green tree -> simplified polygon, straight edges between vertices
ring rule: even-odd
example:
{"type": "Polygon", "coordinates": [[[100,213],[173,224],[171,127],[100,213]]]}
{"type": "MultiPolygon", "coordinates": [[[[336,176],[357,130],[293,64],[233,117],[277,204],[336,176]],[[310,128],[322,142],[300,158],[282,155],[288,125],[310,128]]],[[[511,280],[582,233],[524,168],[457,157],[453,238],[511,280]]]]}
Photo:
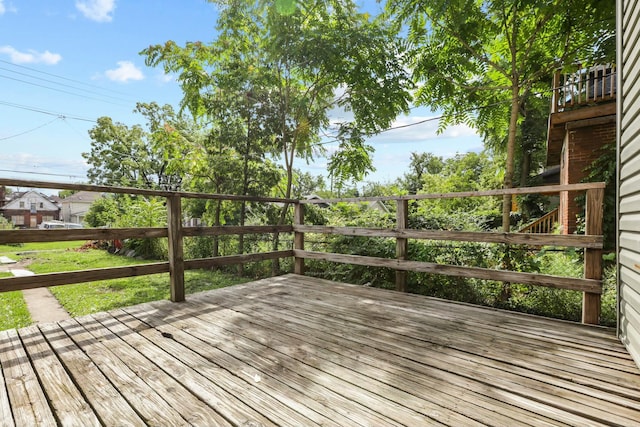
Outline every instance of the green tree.
{"type": "MultiPolygon", "coordinates": [[[[426,193],[448,193],[477,191],[495,187],[498,183],[496,178],[498,166],[489,156],[486,152],[480,153],[471,152],[463,154],[457,154],[453,157],[446,159],[440,172],[423,174],[421,192],[426,193]]],[[[430,199],[418,201],[417,214],[429,223],[428,228],[434,228],[451,229],[466,224],[474,229],[488,228],[493,224],[492,220],[499,210],[497,204],[494,199],[483,197],[465,197],[461,198],[441,199],[430,199]]]]}
{"type": "Polygon", "coordinates": [[[423,177],[427,174],[439,174],[443,169],[445,164],[442,157],[436,156],[429,152],[421,153],[412,152],[409,170],[400,181],[405,189],[411,194],[416,194],[423,187],[423,177]]]}
{"type": "Polygon", "coordinates": [[[106,196],[108,197],[103,197],[96,200],[92,203],[85,217],[85,223],[91,227],[113,226],[118,220],[125,210],[120,208],[118,201],[113,196],[106,196]]]}
{"type": "MultiPolygon", "coordinates": [[[[443,110],[442,128],[455,123],[464,123],[474,126],[500,146],[500,150],[506,153],[503,188],[513,187],[517,135],[524,101],[530,94],[548,90],[550,77],[554,70],[591,58],[602,48],[606,47],[614,30],[614,9],[609,2],[602,0],[402,0],[388,0],[387,12],[401,29],[404,24],[408,25],[409,40],[414,48],[412,53],[414,77],[421,83],[417,92],[417,104],[443,110]]],[[[504,231],[509,231],[511,196],[504,196],[502,210],[504,231]]]]}
{"type": "Polygon", "coordinates": [[[286,15],[281,8],[266,3],[239,0],[230,2],[217,2],[222,8],[217,26],[222,36],[212,44],[188,43],[183,49],[173,42],[149,47],[143,51],[148,65],[162,65],[167,72],[177,72],[185,94],[182,105],[199,114],[204,113],[216,97],[215,77],[251,70],[258,77],[257,84],[248,84],[245,96],[255,100],[261,111],[254,118],[271,133],[269,151],[284,160],[287,181],[281,196],[290,197],[293,180],[293,163],[296,156],[311,160],[315,150],[321,150],[319,131],[329,125],[328,113],[335,107],[350,110],[353,120],[338,124],[336,135],[341,147],[330,159],[329,171],[344,180],[350,177],[361,178],[372,166],[368,155],[372,149],[364,144],[364,135],[388,126],[398,113],[407,110],[410,97],[408,89],[411,85],[403,67],[400,45],[387,28],[367,15],[359,13],[354,3],[346,0],[299,2],[286,15]],[[227,58],[237,55],[233,69],[225,68],[227,58]],[[243,42],[240,50],[236,45],[239,39],[243,42]],[[257,97],[254,89],[261,92],[257,97]]]}
{"type": "MultiPolygon", "coordinates": [[[[284,162],[284,185],[278,195],[287,198],[291,198],[294,181],[294,159],[299,158],[309,160],[323,149],[320,144],[320,131],[329,127],[329,113],[334,107],[350,111],[354,119],[336,125],[336,136],[340,148],[330,157],[329,172],[340,180],[359,179],[372,169],[370,154],[372,148],[364,143],[364,136],[388,126],[398,113],[408,109],[410,82],[402,62],[401,46],[385,25],[359,12],[351,0],[291,2],[289,7],[247,0],[214,1],[221,9],[217,24],[218,38],[211,43],[193,42],[181,47],[171,41],[142,50],[148,65],[164,67],[166,73],[176,73],[184,93],[182,105],[215,129],[231,123],[244,123],[247,145],[244,149],[234,148],[246,157],[250,154],[263,151],[284,162]]],[[[283,222],[288,209],[285,204],[278,221],[283,222]]],[[[273,245],[278,246],[277,233],[273,245]]]]}
{"type": "Polygon", "coordinates": [[[91,150],[87,153],[82,153],[90,167],[87,173],[90,182],[96,184],[128,186],[176,190],[181,188],[184,171],[190,149],[190,140],[194,134],[194,129],[184,118],[176,114],[171,106],[166,105],[162,107],[155,103],[148,104],[138,103],[135,110],[147,119],[147,131],[140,125],[129,126],[116,122],[108,117],[100,117],[96,125],[89,132],[91,140],[91,150]]]}

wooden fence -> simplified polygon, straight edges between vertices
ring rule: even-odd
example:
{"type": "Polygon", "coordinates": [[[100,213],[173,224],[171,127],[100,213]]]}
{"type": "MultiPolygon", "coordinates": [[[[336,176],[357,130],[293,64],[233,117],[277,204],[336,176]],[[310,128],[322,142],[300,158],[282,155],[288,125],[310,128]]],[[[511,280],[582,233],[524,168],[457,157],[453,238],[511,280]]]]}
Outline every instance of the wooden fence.
{"type": "Polygon", "coordinates": [[[602,258],[603,238],[602,234],[604,183],[560,185],[475,192],[380,197],[302,200],[296,207],[295,222],[293,227],[294,235],[295,274],[304,274],[304,259],[310,259],[368,266],[396,269],[396,290],[407,292],[407,271],[422,272],[452,276],[528,284],[583,292],[583,302],[582,319],[584,323],[597,324],[600,316],[602,285],[602,258]],[[586,235],[567,235],[520,233],[419,230],[407,228],[408,220],[408,200],[416,200],[469,197],[481,197],[530,194],[556,194],[567,191],[586,192],[586,235]],[[496,243],[511,245],[554,246],[584,248],[584,278],[571,278],[532,273],[499,270],[466,266],[455,266],[407,259],[409,239],[416,239],[496,243]],[[303,224],[305,204],[348,202],[357,202],[390,201],[396,203],[396,229],[315,226],[303,224]],[[396,239],[396,258],[392,259],[342,254],[308,251],[304,249],[304,233],[334,234],[346,236],[387,237],[396,239]]]}
{"type": "Polygon", "coordinates": [[[294,273],[304,274],[304,259],[312,259],[366,266],[396,269],[396,290],[407,292],[407,271],[434,273],[444,275],[519,283],[574,290],[583,292],[583,323],[598,323],[600,312],[600,295],[602,291],[602,216],[604,183],[595,183],[458,193],[359,198],[296,200],[262,197],[251,197],[185,192],[175,192],[9,179],[0,179],[0,185],[48,189],[77,190],[162,197],[166,199],[168,226],[158,228],[126,228],[47,230],[0,230],[0,243],[16,243],[85,240],[107,240],[133,238],[168,238],[168,261],[149,263],[132,266],[106,268],[0,279],[0,292],[169,272],[170,276],[171,300],[176,302],[185,300],[184,271],[241,263],[294,257],[294,273]],[[568,235],[420,230],[408,229],[408,201],[415,200],[466,197],[498,197],[508,194],[555,194],[567,191],[586,191],[586,235],[568,235]],[[480,242],[521,245],[543,246],[547,245],[584,248],[585,270],[584,278],[573,278],[464,266],[447,265],[408,259],[409,239],[480,242]],[[182,202],[185,198],[288,204],[294,206],[294,224],[283,225],[249,226],[183,227],[182,202]],[[368,202],[372,201],[393,201],[396,205],[396,228],[392,229],[318,226],[304,224],[304,205],[340,202],[368,202]],[[185,237],[277,233],[292,233],[294,237],[293,249],[199,259],[184,260],[183,246],[185,237]],[[309,251],[304,250],[305,233],[334,234],[348,236],[384,237],[396,239],[396,259],[309,251]]]}

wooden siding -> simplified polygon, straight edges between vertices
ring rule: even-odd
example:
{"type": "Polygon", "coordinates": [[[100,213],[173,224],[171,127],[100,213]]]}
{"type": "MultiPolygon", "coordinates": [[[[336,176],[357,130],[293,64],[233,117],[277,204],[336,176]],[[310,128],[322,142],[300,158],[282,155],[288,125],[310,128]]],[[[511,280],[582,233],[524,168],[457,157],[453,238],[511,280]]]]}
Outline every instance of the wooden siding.
{"type": "Polygon", "coordinates": [[[638,33],[640,29],[640,6],[637,1],[627,0],[618,0],[618,34],[619,93],[618,102],[618,186],[619,190],[618,211],[618,292],[619,336],[640,367],[640,95],[640,42],[638,33]]]}
{"type": "Polygon", "coordinates": [[[343,284],[299,275],[287,275],[192,295],[181,303],[161,301],[53,323],[0,332],[0,426],[66,425],[249,426],[562,426],[640,425],[640,372],[611,329],[583,325],[373,288],[343,284]]]}

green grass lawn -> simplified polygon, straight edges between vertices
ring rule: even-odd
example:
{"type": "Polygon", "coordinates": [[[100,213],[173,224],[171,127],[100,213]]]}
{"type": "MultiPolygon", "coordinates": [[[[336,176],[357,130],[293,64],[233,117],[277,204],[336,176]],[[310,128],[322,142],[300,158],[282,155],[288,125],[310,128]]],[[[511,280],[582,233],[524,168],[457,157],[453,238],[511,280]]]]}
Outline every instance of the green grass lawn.
{"type": "MultiPolygon", "coordinates": [[[[14,291],[12,292],[4,292],[0,293],[0,330],[18,328],[30,325],[32,321],[21,292],[19,291],[14,291]]],[[[13,274],[4,272],[0,272],[0,277],[9,277],[13,274]]]]}
{"type": "MultiPolygon", "coordinates": [[[[49,288],[68,312],[73,316],[78,316],[151,301],[168,299],[170,294],[168,273],[160,274],[71,285],[66,285],[49,288]]],[[[204,270],[185,271],[185,285],[187,294],[247,282],[249,278],[241,278],[220,272],[204,270]]]]}
{"type": "Polygon", "coordinates": [[[23,252],[36,251],[66,250],[70,248],[77,248],[83,245],[86,241],[69,241],[67,242],[56,242],[34,243],[26,243],[18,245],[10,245],[4,244],[0,245],[0,255],[11,256],[8,254],[15,254],[23,252]]]}
{"type": "MultiPolygon", "coordinates": [[[[157,300],[168,299],[170,294],[168,273],[52,287],[50,289],[66,310],[73,316],[77,316],[157,300]]],[[[29,259],[31,262],[26,268],[38,274],[132,265],[151,262],[117,255],[113,255],[101,249],[77,250],[85,242],[56,242],[52,243],[26,244],[21,247],[0,245],[0,254],[19,260],[29,259]]],[[[247,282],[250,278],[241,278],[220,272],[199,270],[185,272],[186,293],[192,293],[247,282]]],[[[28,325],[31,321],[23,301],[20,291],[0,294],[4,298],[1,303],[3,308],[2,315],[7,318],[15,318],[14,323],[0,324],[3,329],[28,325]]]]}

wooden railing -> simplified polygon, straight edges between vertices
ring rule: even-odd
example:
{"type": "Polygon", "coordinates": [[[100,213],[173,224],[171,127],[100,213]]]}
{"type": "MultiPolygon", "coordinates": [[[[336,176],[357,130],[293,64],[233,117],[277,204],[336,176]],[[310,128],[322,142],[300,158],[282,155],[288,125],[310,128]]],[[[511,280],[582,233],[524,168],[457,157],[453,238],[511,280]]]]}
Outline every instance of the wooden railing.
{"type": "Polygon", "coordinates": [[[615,65],[606,64],[608,65],[598,65],[587,67],[578,66],[577,71],[569,73],[564,73],[558,70],[554,75],[553,84],[552,107],[551,113],[555,113],[585,105],[614,100],[616,95],[616,69],[615,65]]]}
{"type": "Polygon", "coordinates": [[[535,285],[583,292],[583,304],[582,319],[584,323],[597,324],[600,316],[600,297],[602,290],[602,253],[603,241],[602,230],[604,183],[587,183],[583,184],[562,185],[473,192],[380,197],[331,199],[325,200],[305,200],[296,205],[295,223],[293,227],[295,235],[294,255],[296,259],[295,273],[304,275],[304,260],[309,259],[376,267],[384,267],[396,270],[396,291],[407,291],[407,271],[535,285]],[[586,235],[572,235],[449,231],[408,229],[408,200],[414,200],[511,195],[524,194],[555,194],[568,191],[586,191],[586,235]],[[584,278],[573,278],[523,272],[500,270],[470,266],[447,265],[408,259],[408,239],[416,239],[496,243],[511,245],[554,246],[584,248],[584,278]],[[304,208],[306,204],[345,202],[361,203],[365,201],[393,201],[396,205],[396,229],[390,229],[316,226],[303,224],[304,208]],[[396,239],[396,259],[346,254],[340,254],[304,250],[305,233],[330,234],[347,236],[386,237],[396,239]]]}
{"type": "Polygon", "coordinates": [[[171,300],[176,302],[185,300],[184,270],[210,268],[220,266],[275,259],[290,258],[293,254],[292,250],[275,251],[185,260],[183,250],[183,241],[185,237],[278,233],[292,232],[292,225],[276,226],[271,225],[236,227],[223,226],[213,227],[183,227],[182,199],[188,198],[245,202],[279,203],[298,204],[297,200],[276,198],[165,191],[119,187],[58,183],[9,179],[0,179],[0,185],[47,189],[83,191],[116,194],[124,194],[165,198],[167,207],[168,227],[59,229],[42,230],[38,229],[0,230],[0,244],[84,240],[108,240],[134,238],[168,238],[168,261],[126,266],[43,274],[24,277],[12,277],[0,279],[0,292],[121,278],[170,272],[171,300]]]}
{"type": "Polygon", "coordinates": [[[559,209],[557,208],[537,219],[531,223],[525,226],[518,230],[519,233],[542,233],[549,234],[554,232],[554,229],[559,219],[559,209]]]}
{"type": "Polygon", "coordinates": [[[62,230],[0,230],[0,243],[15,243],[82,240],[104,240],[134,238],[168,238],[169,262],[157,262],[131,266],[95,269],[70,272],[42,274],[26,277],[0,278],[0,292],[170,272],[171,301],[185,300],[184,270],[206,268],[247,262],[294,257],[294,273],[304,274],[305,258],[373,267],[386,267],[396,270],[396,290],[407,292],[407,271],[536,285],[584,292],[582,321],[586,323],[598,323],[600,311],[600,295],[602,291],[602,215],[604,183],[594,183],[457,193],[321,200],[289,200],[273,198],[146,190],[128,188],[54,183],[35,181],[0,179],[0,185],[38,188],[79,190],[143,195],[166,198],[168,226],[157,228],[82,229],[62,230]],[[508,194],[554,194],[568,191],[586,191],[586,235],[574,235],[420,230],[408,228],[408,201],[415,200],[467,197],[498,197],[508,194]],[[584,278],[571,278],[532,273],[453,265],[447,265],[408,259],[409,239],[480,242],[501,244],[542,246],[547,245],[584,248],[584,278]],[[193,198],[292,204],[294,208],[294,225],[262,226],[183,227],[181,201],[185,198],[193,198]],[[339,202],[390,201],[396,204],[396,229],[315,226],[304,224],[304,205],[339,202]],[[183,243],[184,237],[286,232],[294,232],[293,249],[188,260],[184,260],[183,243]],[[305,250],[305,233],[334,234],[348,236],[384,237],[396,239],[396,255],[394,259],[311,251],[305,250]]]}

